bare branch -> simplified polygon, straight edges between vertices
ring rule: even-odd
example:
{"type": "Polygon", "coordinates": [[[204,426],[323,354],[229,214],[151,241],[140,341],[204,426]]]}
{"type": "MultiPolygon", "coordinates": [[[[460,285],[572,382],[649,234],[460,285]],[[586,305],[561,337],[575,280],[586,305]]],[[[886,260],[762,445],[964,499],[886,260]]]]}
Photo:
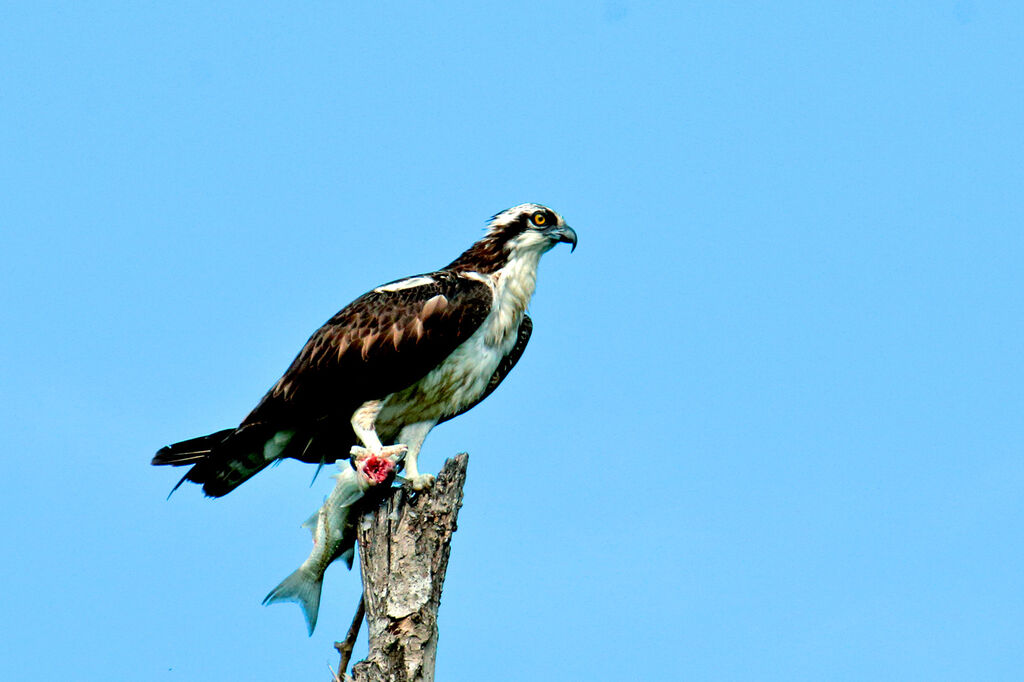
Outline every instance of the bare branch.
{"type": "Polygon", "coordinates": [[[356,612],[344,641],[340,642],[335,642],[335,647],[338,651],[340,655],[340,661],[337,676],[343,675],[347,669],[352,653],[365,613],[365,598],[361,596],[356,612]]]}
{"type": "Polygon", "coordinates": [[[368,657],[354,666],[352,675],[357,682],[433,682],[438,633],[437,614],[449,556],[451,539],[462,502],[468,456],[463,453],[446,462],[431,489],[415,494],[406,486],[388,491],[381,504],[363,516],[358,526],[358,540],[369,636],[368,657]]]}

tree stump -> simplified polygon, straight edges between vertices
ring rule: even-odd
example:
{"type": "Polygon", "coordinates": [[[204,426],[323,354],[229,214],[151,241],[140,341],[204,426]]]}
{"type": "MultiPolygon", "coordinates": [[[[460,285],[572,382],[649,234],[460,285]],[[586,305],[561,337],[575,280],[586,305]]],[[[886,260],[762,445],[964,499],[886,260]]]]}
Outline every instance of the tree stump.
{"type": "Polygon", "coordinates": [[[431,489],[414,494],[408,486],[386,490],[381,502],[363,515],[357,529],[369,645],[368,657],[352,667],[355,682],[433,682],[438,634],[437,613],[448,562],[452,535],[455,531],[458,512],[462,503],[468,456],[463,453],[446,461],[431,489]]]}

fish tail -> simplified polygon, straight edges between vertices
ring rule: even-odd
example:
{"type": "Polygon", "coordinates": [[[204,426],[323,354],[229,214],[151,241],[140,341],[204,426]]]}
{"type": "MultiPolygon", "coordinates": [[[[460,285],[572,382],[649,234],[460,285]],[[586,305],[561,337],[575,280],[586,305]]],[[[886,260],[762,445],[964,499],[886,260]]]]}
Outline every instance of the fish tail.
{"type": "Polygon", "coordinates": [[[266,596],[262,603],[266,605],[279,602],[293,601],[299,604],[304,614],[309,635],[312,635],[316,625],[321,594],[323,577],[305,566],[302,566],[285,579],[266,596]]]}

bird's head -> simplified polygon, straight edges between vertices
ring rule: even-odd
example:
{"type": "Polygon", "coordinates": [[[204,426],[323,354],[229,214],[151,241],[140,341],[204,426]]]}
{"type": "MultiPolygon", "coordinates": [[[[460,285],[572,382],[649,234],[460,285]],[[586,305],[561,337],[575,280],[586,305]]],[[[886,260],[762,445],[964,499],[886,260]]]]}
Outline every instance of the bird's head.
{"type": "Polygon", "coordinates": [[[561,242],[570,243],[575,250],[577,242],[576,232],[566,224],[562,217],[547,207],[537,204],[527,203],[510,208],[495,215],[487,224],[487,234],[446,268],[453,270],[477,271],[484,274],[496,272],[512,262],[531,263],[535,266],[540,256],[561,242]]]}
{"type": "Polygon", "coordinates": [[[571,251],[575,250],[577,243],[577,236],[575,231],[565,223],[564,219],[556,212],[542,205],[531,203],[526,203],[508,209],[495,215],[488,224],[488,237],[501,244],[502,248],[511,255],[532,252],[545,253],[561,241],[572,245],[571,251]]]}

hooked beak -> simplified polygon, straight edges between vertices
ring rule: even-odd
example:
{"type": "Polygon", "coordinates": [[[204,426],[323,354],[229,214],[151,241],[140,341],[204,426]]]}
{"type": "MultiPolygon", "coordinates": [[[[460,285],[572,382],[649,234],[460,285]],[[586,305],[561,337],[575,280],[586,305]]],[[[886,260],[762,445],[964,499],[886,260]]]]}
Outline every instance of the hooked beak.
{"type": "Polygon", "coordinates": [[[567,225],[563,225],[550,228],[544,232],[547,236],[557,242],[562,242],[571,244],[571,253],[575,250],[577,243],[577,234],[573,229],[567,225]]]}

